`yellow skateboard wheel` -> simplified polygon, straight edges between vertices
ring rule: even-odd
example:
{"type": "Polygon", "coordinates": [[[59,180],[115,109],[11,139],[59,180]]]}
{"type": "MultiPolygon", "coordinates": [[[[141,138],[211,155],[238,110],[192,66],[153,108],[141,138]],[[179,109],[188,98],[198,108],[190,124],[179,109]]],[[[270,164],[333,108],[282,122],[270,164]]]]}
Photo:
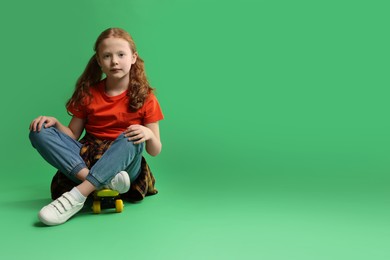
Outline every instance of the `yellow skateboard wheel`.
{"type": "Polygon", "coordinates": [[[115,202],[115,204],[116,212],[119,213],[123,211],[123,206],[124,208],[123,201],[121,199],[117,199],[115,202]]]}
{"type": "Polygon", "coordinates": [[[101,211],[101,202],[99,201],[93,201],[93,203],[92,207],[93,211],[95,214],[99,214],[101,211]]]}

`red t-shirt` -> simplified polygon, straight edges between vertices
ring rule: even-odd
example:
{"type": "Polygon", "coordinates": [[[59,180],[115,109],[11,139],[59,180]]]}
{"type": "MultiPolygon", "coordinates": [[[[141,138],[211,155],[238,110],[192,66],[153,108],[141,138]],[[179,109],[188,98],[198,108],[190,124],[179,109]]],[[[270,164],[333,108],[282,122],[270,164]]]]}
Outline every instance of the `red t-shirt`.
{"type": "Polygon", "coordinates": [[[85,128],[86,132],[100,139],[114,140],[128,127],[135,124],[144,125],[156,122],[163,119],[163,115],[160,106],[156,97],[153,93],[150,93],[142,107],[135,112],[131,112],[128,107],[129,99],[126,91],[119,95],[115,96],[108,96],[105,92],[105,80],[103,80],[94,87],[90,88],[90,91],[93,97],[90,103],[85,106],[79,106],[77,111],[74,107],[68,107],[68,111],[77,118],[86,119],[85,128]]]}

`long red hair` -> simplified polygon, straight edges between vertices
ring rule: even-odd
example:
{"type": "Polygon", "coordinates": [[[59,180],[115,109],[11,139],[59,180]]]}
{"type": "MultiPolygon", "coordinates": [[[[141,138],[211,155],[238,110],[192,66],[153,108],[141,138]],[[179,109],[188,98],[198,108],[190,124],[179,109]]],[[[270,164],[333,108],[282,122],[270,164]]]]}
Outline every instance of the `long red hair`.
{"type": "MultiPolygon", "coordinates": [[[[109,28],[102,32],[97,39],[94,46],[95,54],[90,59],[84,71],[77,81],[73,95],[66,103],[66,107],[73,107],[77,109],[80,105],[87,105],[86,102],[90,102],[91,98],[90,88],[96,86],[102,79],[103,73],[97,61],[97,54],[99,46],[104,39],[112,37],[126,40],[129,44],[132,53],[136,53],[136,47],[131,35],[124,30],[119,28],[109,28]]],[[[128,91],[129,101],[129,107],[130,111],[135,111],[142,107],[149,93],[150,93],[154,90],[150,85],[147,79],[144,67],[144,61],[138,56],[135,63],[131,66],[130,73],[130,78],[128,91]]]]}

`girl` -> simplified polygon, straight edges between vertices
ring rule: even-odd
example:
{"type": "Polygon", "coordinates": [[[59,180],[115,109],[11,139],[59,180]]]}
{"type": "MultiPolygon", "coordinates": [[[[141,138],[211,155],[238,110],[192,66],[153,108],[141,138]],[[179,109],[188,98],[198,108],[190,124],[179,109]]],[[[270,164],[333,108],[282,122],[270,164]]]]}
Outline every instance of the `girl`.
{"type": "Polygon", "coordinates": [[[55,117],[41,116],[33,120],[30,125],[30,139],[32,144],[45,160],[61,172],[74,183],[74,187],[40,210],[38,217],[45,225],[57,225],[65,222],[82,209],[87,197],[94,191],[102,187],[106,187],[116,190],[122,194],[129,191],[130,184],[139,178],[143,162],[142,153],[144,149],[152,156],[158,155],[161,150],[161,145],[158,121],[164,118],[158,102],[146,78],[143,60],[139,57],[133,40],[127,32],[118,28],[111,28],[102,32],[95,43],[94,54],[89,61],[83,73],[78,80],[73,94],[66,104],[67,111],[73,116],[68,126],[61,124],[55,117]],[[82,156],[86,149],[95,152],[101,148],[104,154],[95,162],[86,162],[86,158],[82,156]],[[82,140],[78,141],[84,129],[85,135],[82,140]],[[103,73],[107,76],[102,80],[103,73]],[[98,146],[104,143],[104,148],[98,146]]]}

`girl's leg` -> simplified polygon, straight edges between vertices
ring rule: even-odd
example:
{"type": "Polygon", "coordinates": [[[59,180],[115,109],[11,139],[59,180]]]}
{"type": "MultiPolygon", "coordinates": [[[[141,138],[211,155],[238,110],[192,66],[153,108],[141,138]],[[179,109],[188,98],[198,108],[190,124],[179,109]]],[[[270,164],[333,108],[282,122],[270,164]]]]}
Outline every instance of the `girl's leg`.
{"type": "Polygon", "coordinates": [[[80,183],[80,180],[76,176],[80,171],[83,172],[87,170],[85,163],[79,154],[82,144],[63,133],[53,127],[45,128],[43,126],[40,132],[31,131],[29,136],[31,142],[33,146],[41,155],[46,161],[54,167],[59,170],[76,183],[80,183]]]}
{"type": "Polygon", "coordinates": [[[140,172],[142,153],[144,148],[144,144],[133,145],[133,142],[126,140],[128,139],[122,133],[112,144],[110,147],[103,155],[95,164],[91,169],[86,179],[96,187],[100,187],[108,184],[118,173],[122,171],[126,171],[129,176],[131,181],[134,181],[138,176],[140,172]]]}
{"type": "Polygon", "coordinates": [[[46,161],[59,170],[76,183],[79,183],[80,190],[75,187],[69,192],[65,192],[64,194],[41,209],[38,215],[40,220],[47,225],[57,225],[65,222],[80,210],[82,209],[86,198],[81,192],[82,190],[86,194],[91,193],[95,188],[92,184],[85,180],[86,175],[88,175],[88,170],[83,160],[79,154],[82,144],[59,131],[54,127],[46,128],[43,127],[40,132],[31,131],[29,136],[33,146],[41,155],[46,161]]]}
{"type": "MultiPolygon", "coordinates": [[[[57,225],[65,222],[80,210],[83,206],[87,195],[91,193],[95,188],[106,184],[123,170],[127,170],[131,180],[133,180],[138,177],[144,144],[136,145],[129,141],[122,133],[113,143],[110,147],[96,163],[86,177],[86,179],[70,191],[65,193],[57,199],[41,209],[39,216],[40,220],[47,225],[57,225]]],[[[85,165],[82,159],[78,154],[81,147],[81,144],[55,129],[52,131],[45,131],[38,133],[30,133],[30,138],[33,145],[49,163],[73,177],[78,173],[75,169],[79,169],[78,172],[83,172],[85,165]],[[46,141],[46,137],[51,140],[53,141],[46,141]],[[39,135],[44,132],[44,135],[39,135]]],[[[78,174],[85,178],[85,174],[78,174]]]]}

